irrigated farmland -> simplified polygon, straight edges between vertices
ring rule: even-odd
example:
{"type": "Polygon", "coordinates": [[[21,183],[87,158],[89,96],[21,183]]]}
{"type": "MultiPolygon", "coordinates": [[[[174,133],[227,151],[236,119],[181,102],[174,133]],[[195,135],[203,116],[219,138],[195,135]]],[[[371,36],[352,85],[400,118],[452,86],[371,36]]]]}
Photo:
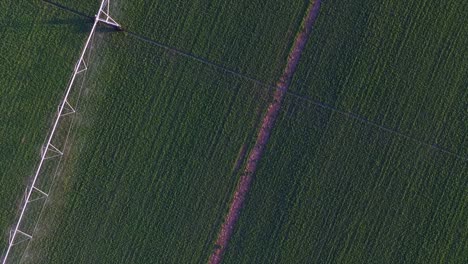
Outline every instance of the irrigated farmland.
{"type": "MultiPolygon", "coordinates": [[[[80,100],[57,178],[31,242],[22,244],[8,263],[205,263],[218,250],[226,263],[464,263],[468,258],[468,150],[467,131],[468,37],[467,2],[459,0],[439,1],[324,1],[298,68],[285,66],[296,35],[309,36],[301,22],[312,5],[312,1],[256,0],[205,0],[145,1],[111,0],[110,13],[123,27],[121,32],[100,24],[86,57],[88,69],[78,84],[80,100]],[[240,178],[247,176],[253,180],[237,225],[230,243],[218,243],[217,239],[240,178]],[[272,105],[280,110],[277,122],[261,123],[272,105]],[[273,84],[279,85],[281,98],[273,96],[273,84]],[[255,143],[258,133],[263,140],[261,148],[255,143]],[[256,169],[245,165],[251,156],[256,169]],[[264,126],[273,129],[261,134],[264,126]]],[[[26,186],[39,159],[41,146],[100,2],[95,0],[75,1],[44,1],[0,3],[0,147],[0,226],[4,238],[0,244],[2,251],[26,186]]],[[[291,56],[299,59],[301,51],[291,56]]]]}
{"type": "Polygon", "coordinates": [[[304,59],[295,78],[295,82],[281,118],[255,180],[237,231],[226,256],[226,263],[464,263],[468,259],[467,224],[468,188],[466,130],[467,126],[466,111],[468,75],[466,49],[468,45],[466,16],[467,4],[462,1],[371,2],[365,5],[350,1],[326,1],[323,6],[304,59]]]}
{"type": "Polygon", "coordinates": [[[380,3],[371,0],[364,5],[349,1],[328,1],[323,5],[316,29],[296,76],[293,91],[363,117],[378,124],[394,129],[420,140],[465,157],[468,155],[467,120],[466,114],[468,97],[467,81],[468,77],[468,19],[465,14],[468,10],[468,2],[455,0],[447,1],[431,1],[421,0],[412,2],[388,1],[380,3]]]}
{"type": "Polygon", "coordinates": [[[434,262],[461,263],[466,259],[467,213],[467,162],[457,158],[358,121],[299,100],[290,98],[272,138],[271,144],[259,169],[237,231],[225,258],[226,263],[360,263],[364,260],[368,263],[430,263],[434,262]]]}
{"type": "MultiPolygon", "coordinates": [[[[236,1],[214,0],[187,0],[137,1],[120,1],[113,1],[111,10],[113,15],[123,26],[125,30],[161,43],[193,54],[209,61],[246,74],[266,82],[274,83],[280,74],[286,61],[286,57],[307,5],[307,1],[259,0],[242,0],[236,1]]],[[[57,2],[77,10],[83,11],[91,15],[95,13],[99,2],[90,0],[72,2],[61,0],[57,2]]]]}
{"type": "MultiPolygon", "coordinates": [[[[270,89],[247,78],[227,73],[223,70],[144,41],[128,33],[104,33],[96,36],[90,63],[92,70],[87,82],[72,146],[63,173],[55,191],[55,199],[50,200],[43,219],[25,258],[26,262],[70,262],[75,261],[87,263],[103,262],[118,263],[185,263],[206,261],[213,248],[217,230],[223,219],[243,156],[243,149],[249,148],[265,105],[270,99],[270,89]]],[[[281,43],[273,48],[279,55],[291,40],[282,37],[281,43]]],[[[255,55],[255,64],[272,58],[260,53],[255,55]]],[[[239,47],[238,54],[249,51],[239,47]]],[[[292,18],[288,16],[284,23],[288,23],[292,18]]],[[[269,38],[268,34],[261,39],[269,38]]]]}
{"type": "Polygon", "coordinates": [[[89,24],[73,15],[52,9],[48,6],[44,6],[40,1],[1,1],[0,6],[0,159],[0,228],[1,232],[0,247],[2,251],[6,246],[9,229],[13,225],[24,190],[31,174],[39,161],[40,149],[50,125],[54,112],[66,85],[76,57],[89,29],[89,24]]]}
{"type": "MultiPolygon", "coordinates": [[[[142,259],[190,259],[197,253],[199,259],[206,258],[212,249],[212,239],[223,216],[223,211],[236,180],[235,174],[242,161],[238,154],[248,148],[265,100],[269,99],[267,89],[248,78],[240,76],[234,72],[249,72],[250,77],[263,79],[266,83],[274,81],[285,57],[304,4],[286,5],[278,1],[274,4],[266,5],[260,1],[247,1],[231,4],[220,1],[210,4],[201,2],[193,5],[166,3],[156,6],[125,3],[122,7],[113,0],[112,15],[131,33],[120,33],[116,39],[102,40],[99,36],[93,45],[103,49],[99,52],[94,52],[90,64],[93,70],[84,92],[84,100],[78,116],[78,124],[67,153],[65,167],[54,195],[48,201],[46,215],[38,227],[30,250],[23,260],[33,262],[62,261],[83,251],[82,260],[102,259],[101,255],[88,253],[89,249],[97,250],[98,239],[88,235],[106,234],[94,231],[108,221],[109,232],[126,231],[112,243],[102,244],[101,253],[111,248],[128,256],[128,252],[120,249],[129,247],[128,241],[135,241],[134,254],[128,258],[138,261],[142,259]],[[190,241],[171,233],[175,231],[195,239],[197,246],[189,246],[185,256],[178,256],[183,250],[176,244],[190,241]],[[137,245],[148,239],[160,244],[159,250],[151,250],[154,254],[148,254],[148,249],[137,245]],[[176,18],[184,17],[196,19],[192,21],[168,20],[164,13],[176,18]],[[238,15],[240,11],[258,15],[246,19],[238,15]],[[192,59],[179,55],[177,49],[193,54],[192,59]],[[175,46],[169,51],[158,46],[158,42],[175,46]],[[103,201],[117,197],[113,203],[120,205],[111,207],[103,201]],[[101,210],[105,208],[124,215],[104,214],[101,210]],[[49,250],[60,245],[68,250],[49,250]],[[234,71],[219,70],[224,67],[230,68],[234,71]]],[[[50,24],[56,26],[68,26],[68,34],[87,33],[87,26],[98,5],[92,1],[75,3],[40,1],[34,4],[66,14],[68,19],[53,19],[50,24]]],[[[50,121],[69,76],[64,74],[54,97],[50,96],[47,111],[41,112],[43,118],[50,121]]],[[[30,131],[42,140],[48,129],[45,121],[43,126],[30,131]]],[[[24,185],[17,184],[16,189],[9,188],[14,199],[19,201],[24,185]]],[[[57,46],[65,46],[44,40],[40,44],[58,52],[57,46]]],[[[71,59],[67,66],[56,65],[65,73],[75,65],[71,59]]],[[[41,64],[43,70],[59,71],[52,65],[41,64]]],[[[37,160],[25,160],[31,172],[37,160]]],[[[13,14],[21,12],[24,3],[18,3],[13,14]]],[[[82,46],[84,34],[80,34],[77,46],[82,46]]],[[[28,177],[16,177],[16,181],[25,183],[28,177]]],[[[108,254],[115,262],[122,255],[108,254]]],[[[11,216],[4,224],[13,223],[11,216]]],[[[36,143],[37,154],[41,144],[36,143]]],[[[27,38],[21,40],[32,45],[27,38]]],[[[35,27],[42,26],[36,20],[35,27]]]]}

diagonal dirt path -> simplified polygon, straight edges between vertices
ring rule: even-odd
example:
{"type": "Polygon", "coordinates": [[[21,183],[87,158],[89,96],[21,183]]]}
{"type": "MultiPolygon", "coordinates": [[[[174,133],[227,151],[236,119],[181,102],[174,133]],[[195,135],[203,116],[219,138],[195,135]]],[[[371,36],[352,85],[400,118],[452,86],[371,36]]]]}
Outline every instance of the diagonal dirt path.
{"type": "Polygon", "coordinates": [[[318,15],[320,7],[321,0],[311,0],[306,13],[289,54],[286,66],[280,79],[276,85],[273,101],[269,105],[260,127],[255,144],[249,154],[246,166],[238,184],[227,215],[218,235],[215,249],[209,260],[208,264],[216,264],[220,263],[239,218],[240,213],[249,190],[258,164],[263,154],[278,116],[281,106],[290,84],[305,46],[312,30],[313,25],[318,15]]]}

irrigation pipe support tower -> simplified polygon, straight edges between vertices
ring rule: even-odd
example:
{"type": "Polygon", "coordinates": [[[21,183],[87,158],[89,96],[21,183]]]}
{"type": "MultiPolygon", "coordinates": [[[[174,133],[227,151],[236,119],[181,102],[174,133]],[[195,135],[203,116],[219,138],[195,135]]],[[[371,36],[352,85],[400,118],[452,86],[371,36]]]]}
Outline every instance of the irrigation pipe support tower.
{"type": "Polygon", "coordinates": [[[14,246],[26,241],[30,241],[33,237],[34,229],[30,234],[20,228],[23,221],[26,210],[29,204],[40,199],[47,199],[49,195],[46,191],[40,189],[36,184],[45,160],[62,156],[64,151],[59,149],[51,143],[57,129],[59,122],[62,117],[76,113],[75,109],[70,103],[68,99],[74,83],[77,76],[88,70],[84,57],[89,46],[92,38],[95,33],[97,26],[100,22],[120,30],[121,26],[110,16],[110,0],[102,0],[98,11],[95,17],[94,23],[81,53],[81,55],[75,67],[68,86],[65,93],[64,97],[58,107],[58,113],[49,135],[47,136],[46,143],[43,148],[40,161],[32,179],[31,185],[26,188],[24,205],[22,206],[18,220],[10,232],[10,236],[8,246],[3,258],[2,264],[6,264],[11,255],[11,251],[14,246]],[[32,199],[33,194],[38,197],[32,199]]]}

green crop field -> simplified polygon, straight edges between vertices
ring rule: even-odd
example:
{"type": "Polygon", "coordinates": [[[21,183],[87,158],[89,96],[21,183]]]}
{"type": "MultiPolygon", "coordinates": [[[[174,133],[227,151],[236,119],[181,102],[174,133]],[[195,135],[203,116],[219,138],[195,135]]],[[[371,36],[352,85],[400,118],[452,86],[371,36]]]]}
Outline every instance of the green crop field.
{"type": "MultiPolygon", "coordinates": [[[[237,179],[239,153],[250,146],[265,104],[270,100],[269,89],[252,81],[146,42],[130,34],[102,31],[95,36],[89,62],[90,68],[79,107],[79,112],[67,150],[65,162],[32,241],[22,261],[30,263],[64,263],[76,261],[86,263],[204,262],[213,249],[213,244],[237,179]]],[[[268,6],[249,2],[230,4],[220,1],[211,8],[205,8],[205,3],[169,9],[171,3],[141,10],[139,4],[128,5],[114,15],[131,32],[197,55],[239,72],[249,72],[249,76],[272,82],[278,77],[305,4],[287,5],[279,3],[268,6]],[[199,10],[205,9],[204,23],[218,26],[192,36],[196,23],[174,20],[173,24],[167,25],[167,18],[157,15],[157,10],[166,8],[173,12],[172,16],[182,13],[197,18],[199,10]],[[264,15],[244,20],[236,12],[250,6],[248,11],[264,15]],[[148,19],[156,19],[150,27],[139,20],[138,12],[146,12],[148,19]],[[243,22],[245,27],[236,31],[231,27],[243,22]],[[219,8],[222,13],[227,20],[219,18],[219,8]],[[275,23],[264,24],[265,19],[275,23]]],[[[79,12],[92,15],[83,1],[76,6],[58,2],[79,12]]],[[[55,102],[47,102],[54,107],[59,101],[58,96],[55,102]]],[[[75,15],[83,24],[86,18],[75,15]]],[[[45,135],[47,127],[42,127],[45,135]]]]}
{"type": "Polygon", "coordinates": [[[55,110],[74,65],[77,55],[90,28],[87,23],[77,19],[74,15],[58,11],[42,4],[38,1],[3,1],[0,6],[0,115],[0,227],[2,238],[0,242],[0,248],[4,249],[7,242],[9,228],[13,225],[25,187],[39,160],[40,149],[48,130],[55,110]]]}
{"type": "Polygon", "coordinates": [[[226,258],[225,263],[445,263],[462,263],[466,259],[467,213],[466,206],[467,202],[466,162],[438,151],[341,115],[324,110],[312,104],[290,99],[287,103],[294,109],[291,113],[283,112],[265,159],[257,175],[246,207],[226,258]]]}
{"type": "Polygon", "coordinates": [[[462,1],[431,2],[419,1],[412,3],[393,1],[383,3],[371,2],[363,5],[350,1],[328,1],[323,4],[319,19],[295,78],[293,92],[327,104],[326,109],[303,98],[289,97],[255,181],[238,229],[225,259],[225,263],[465,263],[468,258],[467,169],[468,144],[466,134],[468,122],[466,118],[468,47],[466,12],[468,5],[462,1]],[[328,105],[335,107],[340,111],[331,110],[328,105]]]}
{"type": "Polygon", "coordinates": [[[94,67],[88,81],[89,92],[83,98],[77,128],[60,188],[55,194],[55,201],[51,200],[43,220],[42,233],[38,230],[30,252],[31,263],[47,262],[66,263],[77,259],[84,263],[146,263],[156,260],[169,263],[178,262],[203,261],[211,251],[212,241],[222,218],[236,180],[234,167],[241,147],[249,143],[256,126],[257,112],[261,112],[269,94],[262,88],[205,67],[184,58],[175,57],[145,43],[118,35],[108,35],[99,40],[103,47],[96,50],[90,63],[94,67]],[[102,72],[112,73],[103,77],[102,72]]]}
{"type": "MultiPolygon", "coordinates": [[[[224,263],[464,263],[468,258],[468,146],[467,135],[468,70],[467,3],[459,0],[440,2],[420,0],[409,3],[398,1],[369,1],[365,3],[332,0],[323,2],[318,18],[285,101],[224,259],[224,263]]],[[[270,85],[278,81],[285,66],[287,56],[309,1],[259,0],[210,0],[141,1],[111,0],[111,14],[126,30],[118,33],[100,25],[85,58],[89,69],[74,88],[73,100],[80,100],[59,172],[32,240],[16,248],[12,263],[59,263],[206,263],[215,246],[215,242],[243,167],[246,153],[252,148],[261,119],[272,99],[270,85]]],[[[100,1],[21,1],[0,4],[0,210],[1,250],[7,247],[8,234],[17,216],[24,190],[39,160],[42,145],[87,35],[100,1]]]]}
{"type": "Polygon", "coordinates": [[[421,0],[410,3],[391,1],[380,3],[373,1],[365,5],[358,5],[351,1],[324,2],[315,32],[304,54],[304,58],[295,77],[296,85],[291,89],[295,92],[332,105],[340,109],[360,115],[374,122],[399,131],[422,141],[436,145],[462,156],[468,156],[468,139],[465,135],[467,124],[466,115],[468,96],[467,84],[468,74],[468,39],[466,35],[468,28],[468,19],[464,14],[468,9],[468,3],[456,0],[439,2],[421,0]]]}
{"type": "MultiPolygon", "coordinates": [[[[229,68],[249,75],[265,82],[275,83],[279,77],[284,66],[289,49],[305,10],[307,2],[303,1],[294,1],[270,0],[266,1],[252,0],[227,1],[223,0],[196,0],[192,1],[180,0],[164,0],[139,2],[131,1],[111,1],[112,5],[111,11],[125,29],[178,49],[195,54],[212,62],[224,65],[229,68]]],[[[55,2],[92,15],[97,11],[99,1],[72,1],[59,0],[55,2]]]]}

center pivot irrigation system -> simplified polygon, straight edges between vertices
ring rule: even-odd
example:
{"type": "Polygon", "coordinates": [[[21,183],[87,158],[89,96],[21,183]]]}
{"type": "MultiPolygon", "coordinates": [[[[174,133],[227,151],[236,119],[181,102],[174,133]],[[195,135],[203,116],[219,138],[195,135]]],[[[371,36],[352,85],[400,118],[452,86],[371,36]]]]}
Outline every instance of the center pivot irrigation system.
{"type": "Polygon", "coordinates": [[[18,220],[10,232],[8,247],[3,257],[2,264],[6,264],[10,260],[12,249],[23,242],[32,240],[34,229],[28,233],[28,231],[21,228],[25,221],[25,213],[32,203],[42,200],[46,200],[50,196],[48,192],[38,186],[38,180],[43,170],[45,160],[61,157],[64,153],[64,149],[59,149],[60,147],[52,144],[53,140],[60,122],[63,117],[75,114],[76,111],[69,99],[70,93],[77,77],[88,69],[84,58],[97,27],[100,22],[120,31],[121,27],[110,15],[110,0],[102,0],[98,11],[95,17],[94,23],[75,67],[63,99],[58,107],[58,112],[49,135],[47,136],[45,145],[44,145],[39,164],[32,178],[31,183],[26,189],[24,203],[21,208],[18,220]]]}

